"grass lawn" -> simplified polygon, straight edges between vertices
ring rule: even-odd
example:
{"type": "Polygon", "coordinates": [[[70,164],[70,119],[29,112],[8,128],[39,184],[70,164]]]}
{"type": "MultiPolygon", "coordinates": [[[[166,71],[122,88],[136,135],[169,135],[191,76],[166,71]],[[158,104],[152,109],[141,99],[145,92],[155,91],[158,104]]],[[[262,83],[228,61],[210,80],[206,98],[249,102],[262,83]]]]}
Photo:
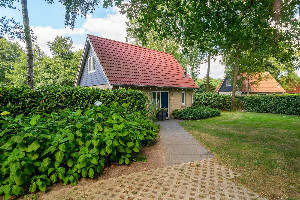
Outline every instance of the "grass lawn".
{"type": "Polygon", "coordinates": [[[241,176],[235,181],[242,184],[248,188],[268,198],[274,199],[285,198],[293,200],[300,199],[300,117],[298,116],[269,114],[238,112],[222,112],[222,116],[201,120],[180,122],[180,124],[202,144],[214,153],[216,159],[233,170],[241,173],[241,176]]]}

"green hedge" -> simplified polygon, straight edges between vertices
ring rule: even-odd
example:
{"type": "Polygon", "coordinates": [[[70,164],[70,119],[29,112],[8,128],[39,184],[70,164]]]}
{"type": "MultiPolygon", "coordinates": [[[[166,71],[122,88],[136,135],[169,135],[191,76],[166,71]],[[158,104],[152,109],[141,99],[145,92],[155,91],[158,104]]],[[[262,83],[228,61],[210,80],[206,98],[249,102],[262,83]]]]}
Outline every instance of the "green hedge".
{"type": "Polygon", "coordinates": [[[222,110],[230,110],[231,108],[231,96],[227,95],[221,95],[214,93],[195,93],[194,96],[193,102],[193,106],[197,107],[206,106],[213,108],[216,108],[222,110]]]}
{"type": "Polygon", "coordinates": [[[173,111],[172,115],[177,119],[190,119],[192,120],[203,119],[216,116],[220,116],[221,113],[220,112],[218,109],[206,107],[202,106],[204,107],[192,107],[181,110],[177,109],[173,111]]]}
{"type": "Polygon", "coordinates": [[[242,107],[245,111],[263,113],[283,114],[294,115],[300,115],[300,95],[265,95],[263,96],[244,96],[238,97],[243,103],[242,107]]]}
{"type": "MultiPolygon", "coordinates": [[[[283,114],[296,115],[300,115],[300,95],[298,94],[294,95],[287,94],[283,95],[264,95],[256,96],[258,95],[248,96],[236,96],[236,107],[241,110],[252,112],[266,113],[283,114]]],[[[200,106],[206,106],[223,110],[231,110],[231,95],[221,95],[214,93],[196,93],[194,96],[194,101],[193,106],[197,107],[200,106]]]]}
{"type": "Polygon", "coordinates": [[[17,196],[29,192],[33,192],[37,190],[45,191],[47,185],[50,185],[60,180],[65,184],[71,183],[73,186],[82,177],[88,177],[92,178],[103,170],[103,167],[109,163],[114,162],[129,164],[139,152],[142,146],[149,144],[155,140],[157,136],[158,127],[144,115],[139,112],[135,112],[127,113],[131,103],[119,105],[115,102],[109,108],[103,105],[92,109],[87,109],[84,113],[80,110],[74,112],[68,111],[64,111],[60,114],[56,113],[28,116],[20,115],[14,118],[5,112],[0,118],[0,195],[4,193],[7,200],[12,194],[17,196]]]}
{"type": "Polygon", "coordinates": [[[14,115],[23,114],[25,115],[37,113],[50,113],[59,111],[67,108],[74,111],[78,109],[87,109],[94,105],[97,100],[108,106],[116,102],[121,104],[125,103],[129,104],[128,110],[131,112],[135,111],[139,111],[144,114],[146,113],[146,104],[147,98],[142,91],[128,89],[128,90],[123,89],[117,90],[103,90],[95,88],[79,87],[61,87],[54,86],[50,87],[44,87],[33,90],[27,87],[0,87],[0,112],[7,111],[11,112],[14,115]]]}

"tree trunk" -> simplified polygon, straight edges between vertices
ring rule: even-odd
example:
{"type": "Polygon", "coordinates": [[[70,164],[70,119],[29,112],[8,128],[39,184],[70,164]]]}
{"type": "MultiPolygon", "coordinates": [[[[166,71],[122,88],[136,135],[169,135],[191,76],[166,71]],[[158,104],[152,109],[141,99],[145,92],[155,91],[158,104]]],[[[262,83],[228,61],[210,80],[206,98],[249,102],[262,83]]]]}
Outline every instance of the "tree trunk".
{"type": "Polygon", "coordinates": [[[233,86],[232,93],[231,102],[232,100],[231,110],[235,110],[235,98],[236,88],[237,82],[237,78],[239,67],[239,54],[237,50],[237,53],[235,61],[235,67],[234,72],[233,83],[232,87],[233,86]]]}
{"type": "Polygon", "coordinates": [[[210,79],[209,81],[210,77],[209,75],[210,73],[210,64],[211,56],[209,52],[208,57],[208,63],[207,74],[207,78],[206,83],[207,81],[206,86],[206,92],[209,92],[210,88],[210,79]]]}
{"type": "Polygon", "coordinates": [[[25,37],[26,46],[27,54],[27,77],[26,75],[27,85],[31,88],[35,87],[34,86],[33,81],[33,56],[32,43],[30,31],[29,21],[27,5],[27,0],[21,0],[22,8],[23,21],[25,37]]]}

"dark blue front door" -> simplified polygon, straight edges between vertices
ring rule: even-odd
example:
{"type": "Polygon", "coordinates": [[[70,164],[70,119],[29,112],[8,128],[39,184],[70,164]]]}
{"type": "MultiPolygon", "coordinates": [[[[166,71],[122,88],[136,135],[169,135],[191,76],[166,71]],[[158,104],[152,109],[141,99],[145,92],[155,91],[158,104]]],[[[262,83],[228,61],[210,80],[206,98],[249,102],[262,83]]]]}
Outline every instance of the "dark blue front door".
{"type": "MultiPolygon", "coordinates": [[[[161,92],[161,108],[165,108],[168,109],[169,105],[168,106],[169,101],[168,92],[161,92]]],[[[168,116],[168,110],[167,112],[167,118],[168,116]]]]}

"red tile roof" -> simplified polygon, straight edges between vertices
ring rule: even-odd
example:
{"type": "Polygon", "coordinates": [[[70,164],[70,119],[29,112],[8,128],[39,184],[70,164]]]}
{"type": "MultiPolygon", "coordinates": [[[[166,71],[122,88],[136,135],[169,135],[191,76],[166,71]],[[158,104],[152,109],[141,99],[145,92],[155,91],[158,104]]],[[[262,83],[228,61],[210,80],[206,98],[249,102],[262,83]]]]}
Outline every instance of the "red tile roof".
{"type": "Polygon", "coordinates": [[[109,81],[113,85],[147,86],[167,87],[190,88],[199,88],[187,74],[184,78],[184,70],[174,57],[172,54],[167,53],[146,48],[99,37],[91,35],[87,35],[93,47],[109,81]]]}
{"type": "MultiPolygon", "coordinates": [[[[269,72],[263,72],[261,73],[257,73],[250,76],[249,80],[250,84],[250,88],[249,92],[256,93],[282,93],[286,92],[282,87],[273,77],[269,72]]],[[[248,90],[248,82],[247,73],[240,75],[245,78],[244,79],[243,83],[244,87],[239,91],[243,92],[247,92],[248,90]]],[[[215,92],[219,92],[219,90],[221,87],[226,77],[223,80],[216,89],[215,92]]]]}
{"type": "Polygon", "coordinates": [[[297,86],[295,87],[297,88],[290,90],[288,90],[287,93],[296,94],[300,93],[300,85],[299,85],[297,86]]]}
{"type": "MultiPolygon", "coordinates": [[[[273,77],[269,72],[264,72],[260,73],[257,73],[251,76],[249,80],[250,84],[250,92],[259,93],[282,93],[286,92],[282,87],[273,77]]],[[[240,90],[243,92],[247,92],[248,90],[248,80],[249,79],[245,78],[244,83],[244,87],[240,90]]],[[[245,74],[241,75],[245,77],[248,76],[245,74]]]]}

